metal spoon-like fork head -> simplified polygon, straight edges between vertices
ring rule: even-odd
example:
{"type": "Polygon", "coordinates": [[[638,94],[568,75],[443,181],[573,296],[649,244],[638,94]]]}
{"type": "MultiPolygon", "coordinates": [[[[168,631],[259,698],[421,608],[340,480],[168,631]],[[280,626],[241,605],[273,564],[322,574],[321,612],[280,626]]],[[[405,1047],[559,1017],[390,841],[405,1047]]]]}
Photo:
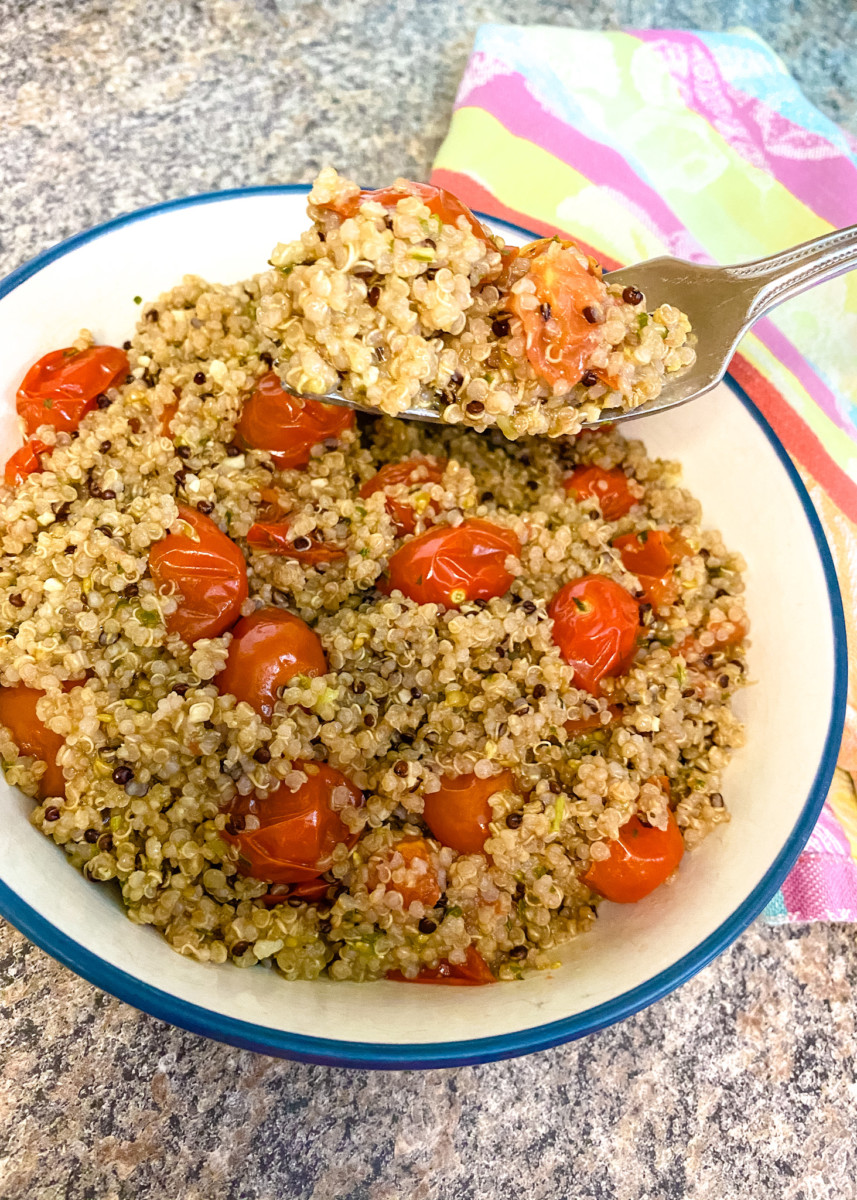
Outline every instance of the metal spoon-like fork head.
{"type": "MultiPolygon", "coordinates": [[[[648,312],[666,302],[688,314],[695,337],[696,360],[692,365],[669,376],[659,396],[632,410],[606,409],[587,425],[593,426],[654,413],[675,407],[710,391],[723,379],[740,339],[755,321],[780,303],[812,287],[857,267],[857,224],[829,234],[767,258],[733,266],[719,267],[662,257],[606,274],[604,279],[611,284],[632,285],[643,292],[648,312]]],[[[442,421],[440,405],[422,403],[397,415],[403,418],[437,423],[442,421]]],[[[336,391],[317,398],[377,416],[377,410],[347,399],[336,391]]]]}

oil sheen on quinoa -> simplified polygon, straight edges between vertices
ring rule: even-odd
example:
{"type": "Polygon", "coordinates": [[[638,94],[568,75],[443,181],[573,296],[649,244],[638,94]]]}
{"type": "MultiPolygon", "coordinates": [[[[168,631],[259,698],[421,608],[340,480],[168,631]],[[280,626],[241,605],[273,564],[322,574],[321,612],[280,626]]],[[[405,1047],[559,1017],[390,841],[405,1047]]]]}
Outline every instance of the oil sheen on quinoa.
{"type": "Polygon", "coordinates": [[[444,421],[481,430],[496,426],[508,437],[572,434],[605,410],[629,410],[657,397],[669,376],[695,361],[689,320],[678,308],[665,303],[649,314],[641,291],[602,280],[600,266],[571,243],[549,238],[518,250],[507,247],[443,190],[402,180],[383,192],[361,193],[355,184],[325,167],[309,195],[312,226],[298,240],[276,246],[271,261],[276,270],[263,280],[259,324],[278,342],[277,369],[295,391],[318,395],[337,390],[352,401],[394,416],[417,404],[436,408],[444,421]]]}
{"type": "Polygon", "coordinates": [[[190,278],[144,309],[128,352],[132,373],[83,419],[75,436],[43,427],[43,470],[3,493],[0,508],[0,685],[42,689],[37,715],[59,738],[65,794],[38,799],[45,763],[20,751],[8,729],[0,727],[0,750],[7,779],[34,799],[32,823],[55,841],[94,886],[116,887],[132,921],[156,927],[176,951],[202,961],[274,967],[288,979],[368,980],[465,966],[474,951],[500,981],[556,964],[556,948],[590,926],[602,897],[583,881],[633,817],[655,830],[674,820],[689,851],[728,816],[722,795],[724,768],[743,735],[730,701],[745,679],[742,559],[701,523],[700,505],[682,486],[677,465],[648,459],[642,445],[610,431],[546,441],[369,417],[316,447],[303,469],[279,468],[268,452],[237,447],[236,429],[246,398],[281,350],[271,307],[283,276],[275,270],[231,287],[190,278]],[[295,677],[280,691],[270,721],[214,684],[227,662],[231,633],[187,644],[164,625],[180,599],[157,588],[148,567],[150,549],[177,523],[179,503],[208,513],[246,557],[249,587],[243,615],[272,604],[307,621],[322,642],[328,673],[295,677]],[[578,687],[554,640],[547,605],[563,585],[584,575],[606,576],[640,600],[643,589],[614,543],[624,535],[676,530],[686,551],[675,568],[675,598],[655,608],[641,601],[639,649],[625,676],[604,679],[598,697],[578,687]],[[300,786],[320,761],[340,770],[364,795],[359,807],[344,788],[333,795],[354,845],[339,842],[316,895],[243,875],[228,824],[237,799],[300,786]],[[505,562],[511,581],[504,595],[448,608],[377,590],[394,551],[429,527],[453,527],[475,517],[515,534],[522,550],[505,562]],[[494,794],[483,853],[460,853],[432,836],[423,812],[445,777],[473,773],[482,780],[502,773],[507,786],[494,794]],[[418,454],[445,460],[438,481],[402,491],[413,511],[412,530],[403,534],[384,492],[365,488],[382,466],[418,454]],[[340,557],[312,564],[251,547],[246,536],[274,493],[294,539],[335,547],[340,557]],[[564,480],[579,463],[621,469],[635,504],[617,520],[604,519],[599,501],[565,489],[564,480]],[[418,863],[396,848],[418,839],[429,859],[418,863]],[[416,888],[427,866],[437,884],[436,896],[416,888]]]}

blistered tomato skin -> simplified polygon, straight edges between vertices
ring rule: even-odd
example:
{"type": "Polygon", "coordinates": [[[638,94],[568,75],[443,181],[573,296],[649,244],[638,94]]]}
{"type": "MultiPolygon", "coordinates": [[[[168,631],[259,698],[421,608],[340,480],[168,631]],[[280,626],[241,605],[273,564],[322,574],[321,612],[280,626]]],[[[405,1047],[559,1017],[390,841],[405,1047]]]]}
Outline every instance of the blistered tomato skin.
{"type": "Polygon", "coordinates": [[[553,620],[553,638],[566,662],[574,669],[574,684],[596,696],[601,694],[601,681],[606,677],[620,676],[628,671],[636,653],[639,631],[639,608],[633,597],[617,583],[603,576],[589,575],[567,583],[555,594],[548,607],[548,614],[553,620]]]}
{"type": "Polygon", "coordinates": [[[179,519],[191,527],[189,531],[180,527],[152,546],[149,553],[149,570],[160,591],[167,588],[181,594],[178,608],[166,618],[168,632],[179,634],[189,645],[203,638],[214,638],[227,631],[240,617],[242,604],[249,597],[245,559],[239,548],[206,515],[184,505],[179,505],[179,519]]]}
{"type": "Polygon", "coordinates": [[[306,772],[307,780],[293,791],[284,783],[266,797],[238,796],[229,808],[230,818],[223,836],[239,849],[238,869],[243,874],[270,883],[296,883],[316,879],[332,866],[335,848],[341,843],[350,849],[359,839],[359,833],[352,833],[340,818],[340,794],[345,793],[346,803],[354,807],[363,807],[363,793],[346,775],[325,763],[296,760],[293,764],[294,770],[306,772]],[[247,829],[247,816],[253,816],[259,823],[259,828],[247,829]]]}
{"type": "Polygon", "coordinates": [[[271,720],[280,688],[299,675],[314,677],[327,673],[327,663],[320,640],[313,630],[298,617],[280,608],[270,606],[259,610],[235,624],[225,669],[213,680],[220,692],[234,695],[237,700],[249,703],[266,722],[271,720]]]}
{"type": "Polygon", "coordinates": [[[594,861],[582,879],[585,884],[605,898],[618,903],[636,903],[665,882],[678,866],[684,854],[684,842],[673,813],[669,810],[667,828],[663,830],[643,824],[636,815],[620,828],[618,840],[609,843],[610,855],[606,860],[594,861]]]}
{"type": "MultiPolygon", "coordinates": [[[[379,491],[384,491],[397,485],[427,485],[440,483],[447,465],[447,460],[426,456],[418,456],[394,463],[387,463],[360,488],[359,496],[365,499],[379,491]]],[[[416,513],[410,498],[395,499],[387,496],[386,507],[395,524],[398,537],[413,534],[416,528],[416,513]]]]}
{"type": "Polygon", "coordinates": [[[39,359],[27,372],[18,390],[16,400],[17,411],[24,421],[27,434],[32,435],[41,425],[50,425],[58,431],[71,432],[76,431],[83,417],[97,406],[97,397],[125,379],[129,369],[129,361],[124,351],[108,346],[93,346],[81,351],[70,348],[53,351],[39,359]]]}
{"type": "Polygon", "coordinates": [[[628,513],[637,501],[631,491],[625,473],[618,468],[607,469],[594,465],[582,465],[575,468],[562,482],[567,493],[572,496],[580,503],[590,500],[598,501],[603,519],[615,522],[628,513]]]}
{"type": "Polygon", "coordinates": [[[294,396],[285,391],[276,372],[269,372],[260,378],[245,402],[236,430],[237,440],[243,447],[267,451],[279,469],[301,469],[309,463],[313,447],[330,438],[338,438],[346,431],[354,428],[355,414],[349,407],[326,404],[316,399],[294,396]]]}
{"type": "Polygon", "coordinates": [[[512,771],[504,770],[498,774],[482,780],[473,773],[459,776],[443,776],[439,790],[425,795],[423,819],[437,840],[463,854],[484,853],[484,844],[490,832],[489,826],[494,814],[489,801],[497,792],[517,789],[512,771]]]}
{"type": "Polygon", "coordinates": [[[389,560],[387,590],[398,590],[415,602],[441,604],[448,608],[459,608],[464,602],[501,596],[509,590],[514,578],[505,565],[509,557],[517,558],[520,554],[520,543],[513,531],[476,518],[463,521],[460,525],[435,527],[405,542],[389,560]]]}

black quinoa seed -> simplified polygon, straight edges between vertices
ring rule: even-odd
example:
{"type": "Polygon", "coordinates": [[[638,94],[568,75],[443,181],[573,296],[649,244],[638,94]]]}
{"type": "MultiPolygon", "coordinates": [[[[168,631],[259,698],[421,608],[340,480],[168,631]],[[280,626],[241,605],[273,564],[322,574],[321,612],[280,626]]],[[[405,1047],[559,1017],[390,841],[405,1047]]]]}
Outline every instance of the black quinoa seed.
{"type": "Polygon", "coordinates": [[[101,498],[101,489],[99,484],[94,480],[90,479],[87,483],[87,490],[90,496],[94,498],[101,498]]]}
{"type": "Polygon", "coordinates": [[[508,318],[497,318],[492,323],[492,331],[497,338],[500,338],[508,336],[510,331],[510,324],[508,318]]]}
{"type": "Polygon", "coordinates": [[[250,943],[246,941],[238,941],[232,947],[231,952],[234,957],[242,957],[250,948],[250,943]]]}
{"type": "Polygon", "coordinates": [[[172,690],[174,693],[179,695],[180,697],[184,697],[189,689],[189,685],[185,683],[179,683],[174,686],[172,690]]]}
{"type": "Polygon", "coordinates": [[[105,454],[109,452],[112,447],[112,441],[106,440],[101,443],[100,448],[99,446],[100,453],[105,454]]]}
{"type": "Polygon", "coordinates": [[[146,318],[151,322],[155,322],[158,320],[159,316],[158,310],[154,309],[150,309],[146,314],[146,318]]]}
{"type": "Polygon", "coordinates": [[[26,602],[24,598],[21,594],[14,594],[9,597],[10,604],[17,608],[21,608],[25,606],[26,602]]]}
{"type": "Polygon", "coordinates": [[[695,696],[695,689],[691,687],[683,689],[681,694],[683,698],[687,699],[695,696]]]}
{"type": "Polygon", "coordinates": [[[493,502],[494,498],[495,498],[493,492],[489,491],[484,491],[481,496],[481,502],[486,503],[493,502]]]}
{"type": "Polygon", "coordinates": [[[199,371],[194,374],[193,382],[198,385],[203,385],[206,381],[206,377],[205,372],[199,371]]]}
{"type": "Polygon", "coordinates": [[[262,764],[268,764],[271,760],[271,751],[265,746],[260,746],[255,752],[253,756],[256,761],[262,764]]]}
{"type": "Polygon", "coordinates": [[[728,675],[724,674],[719,679],[719,684],[721,688],[726,688],[729,686],[730,680],[728,675]]]}
{"type": "Polygon", "coordinates": [[[394,764],[393,769],[395,775],[403,778],[407,776],[409,772],[409,764],[404,760],[399,760],[394,764]]]}
{"type": "Polygon", "coordinates": [[[437,927],[437,923],[428,917],[424,917],[419,921],[418,928],[420,933],[428,935],[436,931],[437,927]]]}
{"type": "Polygon", "coordinates": [[[542,303],[539,308],[540,314],[545,322],[551,319],[552,311],[550,303],[542,303]]]}
{"type": "Polygon", "coordinates": [[[97,831],[92,829],[87,829],[84,834],[84,841],[88,844],[94,844],[98,841],[99,835],[97,831]]]}
{"type": "MultiPolygon", "coordinates": [[[[411,687],[411,696],[416,700],[423,698],[423,693],[420,688],[416,687],[411,687]]],[[[358,690],[357,689],[355,684],[354,691],[358,690]]]]}
{"type": "Polygon", "coordinates": [[[724,802],[722,794],[718,792],[710,794],[709,801],[710,806],[714,808],[720,808],[724,807],[724,802]]]}
{"type": "Polygon", "coordinates": [[[376,718],[372,713],[368,713],[363,717],[364,724],[367,728],[371,728],[375,726],[376,722],[376,718]]]}
{"type": "Polygon", "coordinates": [[[332,931],[332,924],[330,920],[321,920],[318,925],[318,932],[323,937],[329,937],[332,931]]]}
{"type": "Polygon", "coordinates": [[[112,776],[113,782],[120,786],[125,786],[134,779],[134,771],[128,766],[123,765],[118,767],[113,771],[112,776]]]}
{"type": "Polygon", "coordinates": [[[106,409],[111,405],[112,401],[107,395],[102,393],[96,396],[96,402],[98,409],[102,410],[106,409]]]}
{"type": "Polygon", "coordinates": [[[705,655],[703,660],[704,664],[708,667],[713,667],[715,660],[715,656],[711,653],[705,655]]]}
{"type": "Polygon", "coordinates": [[[368,290],[367,299],[368,304],[373,308],[377,306],[380,296],[380,288],[377,286],[373,286],[368,290]]]}
{"type": "Polygon", "coordinates": [[[104,834],[98,839],[97,844],[99,848],[102,852],[109,852],[113,849],[114,843],[112,835],[108,833],[109,834],[104,834]]]}
{"type": "Polygon", "coordinates": [[[537,491],[539,487],[539,483],[535,480],[527,480],[526,486],[528,490],[533,491],[537,491]]]}
{"type": "Polygon", "coordinates": [[[226,448],[226,455],[229,457],[236,457],[242,454],[243,450],[239,447],[234,445],[228,445],[226,448]]]}
{"type": "Polygon", "coordinates": [[[527,946],[519,945],[510,949],[509,954],[510,958],[516,961],[521,961],[527,958],[528,952],[527,946]]]}
{"type": "Polygon", "coordinates": [[[130,583],[123,589],[123,594],[127,597],[131,597],[136,596],[139,592],[139,587],[137,583],[130,583]]]}
{"type": "Polygon", "coordinates": [[[638,288],[631,286],[627,286],[622,293],[622,298],[625,303],[634,306],[639,305],[644,299],[643,293],[638,288]]]}
{"type": "Polygon", "coordinates": [[[728,595],[728,592],[722,588],[718,588],[715,593],[715,599],[718,599],[728,595]]]}
{"type": "Polygon", "coordinates": [[[77,547],[73,545],[69,545],[64,549],[63,553],[67,555],[75,553],[77,547]]]}
{"type": "Polygon", "coordinates": [[[214,509],[214,505],[207,501],[203,500],[198,502],[197,509],[205,515],[209,515],[214,509]]]}
{"type": "Polygon", "coordinates": [[[472,416],[477,416],[483,413],[485,408],[484,403],[478,400],[474,400],[467,403],[466,408],[467,413],[472,416]]]}
{"type": "MultiPolygon", "coordinates": [[[[273,356],[269,352],[265,351],[259,355],[260,361],[269,367],[273,366],[273,356]]],[[[202,372],[198,373],[202,375],[202,372]]]]}
{"type": "Polygon", "coordinates": [[[175,481],[178,487],[183,487],[186,479],[189,472],[184,468],[182,468],[174,474],[175,481]]]}
{"type": "Polygon", "coordinates": [[[521,813],[517,812],[513,812],[508,815],[506,819],[506,824],[509,829],[518,829],[522,825],[523,817],[521,813]]]}
{"type": "Polygon", "coordinates": [[[535,612],[537,607],[535,603],[530,600],[528,600],[523,603],[522,607],[524,612],[529,615],[535,612]]]}
{"type": "Polygon", "coordinates": [[[96,527],[96,531],[108,537],[112,537],[113,531],[110,527],[104,526],[96,527]]]}
{"type": "Polygon", "coordinates": [[[592,370],[588,370],[583,373],[580,381],[583,386],[588,388],[596,385],[598,381],[597,375],[592,370]]]}
{"type": "Polygon", "coordinates": [[[364,693],[366,689],[366,685],[362,681],[358,680],[353,683],[353,690],[355,694],[359,695],[364,693]]]}
{"type": "Polygon", "coordinates": [[[186,446],[178,446],[175,450],[176,455],[182,459],[185,460],[189,458],[191,454],[190,448],[186,446]]]}
{"type": "Polygon", "coordinates": [[[44,813],[44,820],[47,822],[53,822],[59,819],[61,814],[59,808],[55,806],[49,806],[44,813]]]}
{"type": "Polygon", "coordinates": [[[450,377],[448,386],[455,388],[459,388],[464,381],[464,377],[457,369],[450,377]]]}
{"type": "Polygon", "coordinates": [[[127,351],[131,349],[132,345],[131,341],[127,340],[124,341],[122,346],[123,350],[127,351]]]}
{"type": "Polygon", "coordinates": [[[104,500],[112,500],[116,498],[116,492],[111,489],[107,489],[103,491],[102,490],[100,498],[104,500]]]}
{"type": "Polygon", "coordinates": [[[533,689],[532,694],[534,699],[542,699],[547,693],[547,688],[542,684],[537,684],[533,689]]]}
{"type": "Polygon", "coordinates": [[[516,887],[514,895],[515,899],[519,901],[524,899],[526,894],[526,889],[523,883],[519,882],[516,887]]]}
{"type": "Polygon", "coordinates": [[[591,324],[598,324],[603,323],[605,319],[603,312],[599,309],[591,305],[587,305],[582,310],[582,314],[587,322],[591,324]]]}

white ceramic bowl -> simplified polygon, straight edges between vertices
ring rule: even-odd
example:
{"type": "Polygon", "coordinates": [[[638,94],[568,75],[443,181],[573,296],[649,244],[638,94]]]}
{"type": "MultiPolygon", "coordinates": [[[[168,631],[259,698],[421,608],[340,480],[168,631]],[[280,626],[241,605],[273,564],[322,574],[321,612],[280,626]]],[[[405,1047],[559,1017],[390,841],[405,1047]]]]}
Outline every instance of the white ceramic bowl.
{"type": "MultiPolygon", "coordinates": [[[[747,727],[747,747],[735,756],[723,785],[733,819],[684,861],[676,881],[635,906],[604,905],[595,930],[564,949],[562,969],[486,989],[410,987],[384,981],[373,984],[287,983],[271,971],[200,965],[173,952],[155,931],[130,924],[112,888],[86,882],[27,820],[29,801],[0,780],[0,912],[24,934],[84,978],[159,1018],[237,1045],[294,1058],[371,1067],[451,1065],[506,1057],[560,1043],[621,1019],[680,985],[732,941],[774,894],[810,833],[829,785],[842,730],[845,692],[845,635],[840,598],[829,552],[807,493],[771,429],[736,385],[722,386],[699,403],[635,423],[630,430],[654,453],[682,460],[687,483],[704,504],[704,517],[748,560],[747,595],[752,625],[750,668],[757,684],[738,695],[737,708],[747,727]]],[[[3,461],[20,442],[14,411],[15,387],[29,365],[44,352],[69,343],[84,325],[99,341],[122,344],[139,315],[132,297],[154,298],[188,272],[228,283],[263,269],[274,243],[296,236],[304,224],[305,187],[274,187],[202,196],[146,209],[70,239],[14,273],[0,287],[0,451],[3,461]]],[[[526,241],[524,231],[493,222],[508,241],[526,241]]]]}

